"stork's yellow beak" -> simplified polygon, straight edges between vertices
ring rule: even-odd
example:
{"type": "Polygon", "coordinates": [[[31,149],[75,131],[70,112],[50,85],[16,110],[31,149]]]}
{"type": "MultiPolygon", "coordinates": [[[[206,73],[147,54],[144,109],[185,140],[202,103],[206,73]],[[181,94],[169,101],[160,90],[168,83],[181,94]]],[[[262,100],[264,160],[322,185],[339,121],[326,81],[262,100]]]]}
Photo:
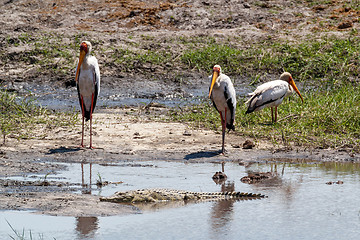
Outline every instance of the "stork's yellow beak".
{"type": "Polygon", "coordinates": [[[295,91],[299,96],[301,99],[303,103],[304,101],[298,89],[295,84],[294,80],[293,80],[291,76],[289,83],[293,88],[295,91]]]}
{"type": "Polygon", "coordinates": [[[76,73],[75,79],[76,83],[78,80],[80,69],[80,68],[85,57],[86,53],[85,51],[81,49],[80,52],[79,60],[76,73]]]}
{"type": "Polygon", "coordinates": [[[212,79],[209,92],[209,98],[210,98],[213,88],[217,78],[218,78],[219,74],[219,72],[217,71],[213,71],[212,79]]]}

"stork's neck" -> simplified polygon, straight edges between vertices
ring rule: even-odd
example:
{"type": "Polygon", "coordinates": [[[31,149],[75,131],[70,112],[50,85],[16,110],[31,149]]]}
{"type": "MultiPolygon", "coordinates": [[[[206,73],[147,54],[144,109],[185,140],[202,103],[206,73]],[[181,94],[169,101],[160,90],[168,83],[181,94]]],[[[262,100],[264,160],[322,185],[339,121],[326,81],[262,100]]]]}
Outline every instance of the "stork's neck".
{"type": "Polygon", "coordinates": [[[84,60],[88,60],[89,59],[91,55],[90,56],[90,51],[88,51],[85,56],[84,60]]]}
{"type": "Polygon", "coordinates": [[[89,52],[85,55],[81,68],[82,67],[83,69],[87,69],[89,67],[90,63],[90,58],[91,56],[89,52]]]}

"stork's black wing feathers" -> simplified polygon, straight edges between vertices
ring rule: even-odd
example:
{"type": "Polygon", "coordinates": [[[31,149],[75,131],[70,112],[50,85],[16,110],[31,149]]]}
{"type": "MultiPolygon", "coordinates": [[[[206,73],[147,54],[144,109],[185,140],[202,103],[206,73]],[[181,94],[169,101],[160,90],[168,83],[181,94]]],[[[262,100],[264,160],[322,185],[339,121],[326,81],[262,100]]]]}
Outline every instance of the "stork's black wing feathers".
{"type": "Polygon", "coordinates": [[[260,93],[258,94],[257,94],[251,97],[249,104],[249,106],[246,112],[245,113],[247,114],[252,112],[256,110],[256,108],[259,108],[260,107],[276,101],[281,98],[285,97],[286,93],[282,96],[279,98],[274,99],[270,99],[270,100],[263,103],[259,105],[254,104],[254,106],[250,106],[252,105],[252,101],[258,96],[262,94],[260,93]]]}
{"type": "MultiPolygon", "coordinates": [[[[86,110],[85,107],[82,106],[82,101],[80,92],[79,87],[79,85],[77,85],[78,96],[79,98],[80,108],[81,108],[83,112],[84,110],[83,115],[86,121],[90,120],[90,116],[91,116],[90,112],[91,110],[86,110]]],[[[99,89],[98,82],[96,81],[94,81],[94,87],[95,85],[94,94],[93,102],[92,111],[91,113],[93,113],[96,106],[98,94],[99,93],[99,89]]],[[[94,69],[94,79],[96,79],[96,72],[94,69]]],[[[80,73],[79,74],[80,76],[80,73]]]]}
{"type": "Polygon", "coordinates": [[[231,115],[230,119],[230,123],[226,123],[226,127],[230,130],[235,130],[234,122],[235,116],[234,117],[235,111],[235,105],[231,97],[230,99],[228,95],[228,90],[226,86],[225,88],[224,94],[227,104],[227,105],[230,111],[231,115]]]}
{"type": "Polygon", "coordinates": [[[261,94],[255,94],[257,95],[253,95],[250,100],[249,103],[247,111],[244,113],[247,114],[252,112],[258,107],[255,105],[252,106],[252,101],[259,95],[261,94]]]}

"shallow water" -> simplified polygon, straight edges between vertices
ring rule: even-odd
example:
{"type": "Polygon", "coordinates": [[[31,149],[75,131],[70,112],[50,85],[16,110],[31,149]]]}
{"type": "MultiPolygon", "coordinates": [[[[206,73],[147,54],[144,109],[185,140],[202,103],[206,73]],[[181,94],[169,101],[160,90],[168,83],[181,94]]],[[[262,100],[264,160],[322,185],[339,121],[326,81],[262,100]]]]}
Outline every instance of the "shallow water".
{"type": "MultiPolygon", "coordinates": [[[[192,203],[174,207],[158,207],[144,210],[140,208],[136,214],[106,217],[57,217],[17,211],[4,211],[0,213],[0,236],[15,236],[6,220],[10,223],[13,228],[21,232],[24,228],[26,237],[31,229],[33,239],[38,239],[40,233],[44,239],[198,239],[216,239],[221,238],[236,239],[358,239],[360,231],[360,206],[358,198],[360,194],[360,165],[350,163],[280,163],[274,164],[266,163],[241,166],[236,163],[226,163],[225,170],[228,178],[225,184],[219,186],[213,182],[212,175],[221,169],[220,163],[198,163],[151,161],[142,162],[121,162],[116,165],[106,166],[91,164],[92,185],[101,176],[103,181],[124,182],[116,185],[112,184],[99,189],[94,185],[87,189],[94,194],[109,195],[117,191],[156,187],[198,191],[220,191],[225,189],[266,194],[268,198],[257,200],[192,203]],[[275,178],[258,184],[241,183],[240,178],[247,175],[249,171],[272,171],[277,173],[275,178]],[[342,180],[343,184],[325,184],[342,180]]],[[[81,164],[68,164],[68,169],[60,172],[56,175],[49,175],[48,179],[82,183],[81,164]]],[[[83,164],[84,183],[90,184],[90,164],[83,164]]],[[[30,175],[25,178],[34,180],[37,176],[30,175]]]]}
{"type": "MultiPolygon", "coordinates": [[[[185,88],[178,92],[174,90],[163,91],[156,88],[150,88],[136,89],[131,93],[129,93],[128,89],[124,89],[102,88],[97,103],[97,108],[114,107],[135,107],[149,104],[151,102],[157,103],[167,107],[171,107],[182,106],[190,104],[197,104],[208,99],[208,85],[205,84],[199,88],[185,88]]],[[[79,110],[78,95],[75,87],[67,88],[58,87],[57,85],[40,84],[23,82],[19,82],[7,86],[6,88],[13,91],[17,91],[22,96],[30,96],[35,99],[37,104],[49,109],[60,110],[71,110],[75,109],[79,110]]],[[[237,96],[245,96],[252,88],[244,83],[238,83],[236,87],[237,96]]]]}

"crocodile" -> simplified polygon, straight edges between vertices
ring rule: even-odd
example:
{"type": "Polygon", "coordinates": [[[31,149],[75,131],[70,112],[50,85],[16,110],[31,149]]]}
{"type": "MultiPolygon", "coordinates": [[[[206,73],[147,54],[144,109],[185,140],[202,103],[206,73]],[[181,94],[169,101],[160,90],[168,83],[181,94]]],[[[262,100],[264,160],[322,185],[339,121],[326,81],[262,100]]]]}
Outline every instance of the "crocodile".
{"type": "Polygon", "coordinates": [[[267,196],[260,194],[237,192],[195,192],[178,190],[166,189],[144,189],[142,190],[133,190],[120,192],[116,192],[114,195],[107,197],[101,197],[99,201],[103,201],[119,203],[151,203],[171,201],[182,201],[186,202],[193,201],[210,201],[233,200],[244,200],[265,198],[267,196]]]}

